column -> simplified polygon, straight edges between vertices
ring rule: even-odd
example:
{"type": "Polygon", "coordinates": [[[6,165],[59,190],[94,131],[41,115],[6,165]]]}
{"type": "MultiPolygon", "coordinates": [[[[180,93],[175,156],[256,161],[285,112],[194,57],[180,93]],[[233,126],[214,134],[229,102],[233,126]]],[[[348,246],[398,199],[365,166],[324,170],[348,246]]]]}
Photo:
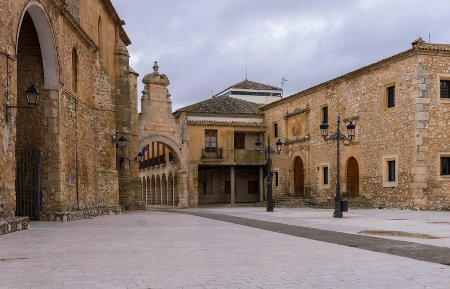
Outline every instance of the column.
{"type": "Polygon", "coordinates": [[[231,196],[231,204],[235,204],[235,166],[231,166],[230,169],[230,174],[231,174],[230,178],[231,196]]]}
{"type": "Polygon", "coordinates": [[[259,184],[260,200],[261,203],[264,202],[264,181],[263,170],[263,166],[260,166],[259,169],[259,184]]]}

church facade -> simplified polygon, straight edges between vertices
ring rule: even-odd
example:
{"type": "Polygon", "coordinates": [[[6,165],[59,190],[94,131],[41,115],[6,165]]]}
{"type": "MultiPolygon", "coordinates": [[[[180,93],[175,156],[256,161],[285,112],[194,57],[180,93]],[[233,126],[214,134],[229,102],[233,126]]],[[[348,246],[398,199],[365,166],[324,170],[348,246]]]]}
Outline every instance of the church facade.
{"type": "Polygon", "coordinates": [[[17,217],[23,216],[35,220],[71,220],[99,214],[120,212],[120,206],[133,207],[140,202],[135,202],[133,190],[140,190],[133,183],[133,174],[137,178],[138,164],[130,161],[137,153],[137,138],[136,73],[129,68],[127,47],[131,42],[123,28],[123,22],[109,0],[7,0],[2,2],[0,9],[0,23],[5,32],[0,37],[0,76],[1,82],[0,141],[0,218],[7,223],[17,217]],[[37,91],[39,99],[36,105],[26,98],[35,96],[37,91]],[[126,140],[125,145],[119,147],[117,139],[126,140]]]}

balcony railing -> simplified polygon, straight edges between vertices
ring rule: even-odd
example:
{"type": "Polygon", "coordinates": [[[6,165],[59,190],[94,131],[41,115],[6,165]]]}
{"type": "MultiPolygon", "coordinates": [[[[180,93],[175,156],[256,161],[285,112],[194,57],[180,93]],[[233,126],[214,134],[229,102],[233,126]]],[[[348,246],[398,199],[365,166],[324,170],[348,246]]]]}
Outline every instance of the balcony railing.
{"type": "Polygon", "coordinates": [[[202,151],[202,160],[207,161],[214,161],[223,160],[222,149],[223,148],[217,148],[213,149],[209,148],[203,148],[202,151]]]}
{"type": "Polygon", "coordinates": [[[235,149],[234,152],[234,161],[236,165],[263,165],[264,161],[263,154],[261,154],[257,151],[255,150],[235,149]]]}
{"type": "Polygon", "coordinates": [[[139,169],[141,170],[157,166],[162,165],[166,163],[165,156],[163,155],[160,156],[151,158],[143,161],[139,163],[139,169]]]}

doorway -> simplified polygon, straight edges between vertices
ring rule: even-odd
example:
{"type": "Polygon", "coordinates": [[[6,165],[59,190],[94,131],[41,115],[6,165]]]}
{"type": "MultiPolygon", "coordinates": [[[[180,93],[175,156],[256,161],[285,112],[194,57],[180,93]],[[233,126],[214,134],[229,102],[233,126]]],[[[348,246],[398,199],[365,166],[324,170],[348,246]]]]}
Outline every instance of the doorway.
{"type": "Polygon", "coordinates": [[[353,157],[352,157],[348,160],[347,169],[347,191],[348,197],[358,197],[359,195],[359,168],[357,160],[353,157]]]}
{"type": "Polygon", "coordinates": [[[294,196],[297,197],[303,198],[305,197],[304,178],[304,165],[302,160],[299,156],[295,159],[294,166],[294,196]]]}

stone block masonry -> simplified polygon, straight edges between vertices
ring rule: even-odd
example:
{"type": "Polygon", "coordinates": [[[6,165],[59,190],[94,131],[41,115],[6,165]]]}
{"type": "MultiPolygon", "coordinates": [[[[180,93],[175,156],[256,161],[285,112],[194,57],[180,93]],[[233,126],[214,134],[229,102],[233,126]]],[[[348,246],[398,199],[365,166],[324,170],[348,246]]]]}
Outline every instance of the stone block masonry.
{"type": "Polygon", "coordinates": [[[312,197],[315,203],[327,203],[333,200],[335,195],[336,171],[340,170],[341,193],[346,197],[362,197],[374,207],[383,208],[450,210],[450,177],[440,174],[441,157],[450,156],[450,101],[440,94],[440,81],[450,79],[450,45],[418,42],[411,49],[313,87],[263,107],[267,124],[271,127],[276,123],[285,146],[281,155],[273,157],[273,165],[284,182],[274,190],[275,196],[289,196],[312,197]],[[356,136],[353,143],[345,143],[341,148],[341,161],[336,168],[336,144],[323,142],[319,127],[324,119],[324,111],[326,111],[331,134],[336,131],[337,117],[341,116],[341,132],[346,133],[346,126],[351,120],[356,126],[356,136]],[[395,104],[390,108],[387,104],[387,88],[394,88],[395,104]],[[293,165],[299,157],[302,161],[304,168],[297,168],[293,165]],[[350,168],[349,164],[351,160],[358,165],[350,168]],[[301,120],[297,115],[300,110],[304,116],[301,120]],[[298,183],[303,184],[304,190],[298,188],[298,183]],[[430,55],[430,50],[440,53],[430,55]],[[327,174],[326,184],[322,175],[327,174]],[[296,130],[301,135],[293,135],[296,130]],[[310,194],[302,196],[303,191],[310,194]]]}

